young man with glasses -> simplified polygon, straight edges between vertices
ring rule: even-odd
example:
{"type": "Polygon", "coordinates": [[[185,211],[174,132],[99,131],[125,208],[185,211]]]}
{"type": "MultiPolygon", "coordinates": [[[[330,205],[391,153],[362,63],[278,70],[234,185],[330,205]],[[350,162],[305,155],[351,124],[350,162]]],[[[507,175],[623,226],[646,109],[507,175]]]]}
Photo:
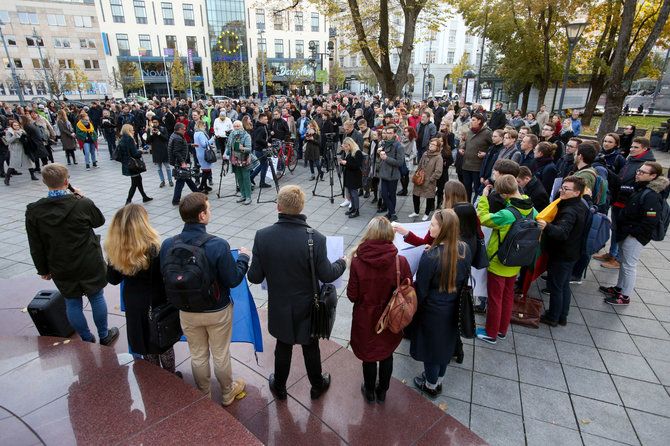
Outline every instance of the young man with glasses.
{"type": "Polygon", "coordinates": [[[570,175],[574,170],[575,154],[578,150],[579,146],[582,142],[582,140],[578,138],[571,138],[566,145],[566,154],[562,158],[558,160],[557,164],[558,176],[564,178],[570,175]]]}
{"type": "Polygon", "coordinates": [[[637,267],[642,249],[651,239],[651,235],[657,225],[661,212],[664,199],[662,195],[670,182],[663,174],[661,164],[654,162],[647,161],[636,170],[633,191],[629,198],[625,207],[620,212],[617,220],[616,233],[616,239],[619,244],[619,253],[621,262],[616,286],[600,286],[599,290],[605,294],[605,302],[611,305],[628,305],[635,284],[637,267]]]}

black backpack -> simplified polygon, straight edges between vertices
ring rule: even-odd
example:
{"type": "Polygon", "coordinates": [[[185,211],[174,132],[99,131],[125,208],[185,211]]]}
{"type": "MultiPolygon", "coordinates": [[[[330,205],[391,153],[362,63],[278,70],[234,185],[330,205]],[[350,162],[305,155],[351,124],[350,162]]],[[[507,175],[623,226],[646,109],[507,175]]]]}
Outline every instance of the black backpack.
{"type": "Polygon", "coordinates": [[[169,301],[178,309],[190,312],[200,312],[213,309],[218,299],[218,288],[214,286],[215,280],[212,274],[203,246],[207,242],[216,236],[205,233],[189,243],[182,242],[181,235],[173,236],[173,245],[167,253],[162,270],[166,295],[169,301]]]}
{"type": "MultiPolygon", "coordinates": [[[[670,207],[666,199],[662,199],[662,205],[658,218],[657,224],[652,232],[651,236],[651,240],[656,241],[663,241],[670,225],[670,207]]],[[[645,196],[649,193],[651,193],[651,189],[645,189],[641,197],[642,202],[645,196]]]]}
{"type": "Polygon", "coordinates": [[[537,222],[532,216],[532,211],[526,218],[513,205],[505,208],[512,213],[516,219],[509,229],[503,241],[500,240],[500,230],[497,231],[499,245],[497,251],[488,259],[491,260],[497,255],[502,264],[509,267],[530,265],[534,262],[537,251],[540,245],[541,230],[537,222]]]}

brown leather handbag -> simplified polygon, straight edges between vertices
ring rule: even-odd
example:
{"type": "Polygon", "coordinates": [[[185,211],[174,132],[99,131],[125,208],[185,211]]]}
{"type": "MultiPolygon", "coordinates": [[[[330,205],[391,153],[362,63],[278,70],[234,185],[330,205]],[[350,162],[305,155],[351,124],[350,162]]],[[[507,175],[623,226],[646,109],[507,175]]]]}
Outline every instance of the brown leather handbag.
{"type": "Polygon", "coordinates": [[[396,254],[396,278],[397,286],[376,325],[376,331],[379,335],[385,328],[394,333],[400,333],[402,329],[409,325],[417,309],[417,298],[415,290],[411,284],[411,280],[407,277],[400,283],[400,275],[399,258],[396,254]]]}
{"type": "Polygon", "coordinates": [[[511,318],[511,323],[526,326],[532,328],[539,328],[541,314],[543,306],[542,300],[515,293],[513,308],[511,318]]]}
{"type": "Polygon", "coordinates": [[[423,168],[418,168],[415,172],[412,177],[412,181],[415,185],[419,186],[423,184],[425,180],[425,172],[423,168]]]}

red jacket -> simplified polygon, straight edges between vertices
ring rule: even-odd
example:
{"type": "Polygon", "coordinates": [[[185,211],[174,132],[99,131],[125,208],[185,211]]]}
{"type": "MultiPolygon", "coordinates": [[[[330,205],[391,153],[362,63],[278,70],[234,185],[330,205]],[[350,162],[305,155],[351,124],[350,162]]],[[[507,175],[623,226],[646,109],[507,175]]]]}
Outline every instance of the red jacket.
{"type": "MultiPolygon", "coordinates": [[[[362,361],[369,362],[384,360],[392,355],[402,339],[402,333],[395,334],[385,329],[381,334],[376,334],[376,325],[386,306],[396,286],[396,274],[395,259],[398,252],[392,241],[380,240],[368,240],[359,246],[356,255],[352,260],[349,280],[347,290],[347,296],[354,304],[351,331],[351,346],[355,355],[362,361]]],[[[408,262],[403,256],[399,256],[401,276],[401,281],[408,277],[412,281],[412,275],[408,262]]]]}
{"type": "Polygon", "coordinates": [[[421,117],[415,117],[412,115],[408,117],[408,124],[416,130],[417,126],[421,121],[421,117]]]}

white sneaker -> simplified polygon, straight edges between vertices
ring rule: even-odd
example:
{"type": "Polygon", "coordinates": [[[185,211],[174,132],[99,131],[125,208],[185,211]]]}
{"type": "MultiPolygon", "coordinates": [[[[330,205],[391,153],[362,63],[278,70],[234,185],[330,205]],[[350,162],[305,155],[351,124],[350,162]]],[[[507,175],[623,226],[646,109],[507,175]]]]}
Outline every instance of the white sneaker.
{"type": "Polygon", "coordinates": [[[351,203],[350,201],[345,199],[339,206],[341,207],[345,207],[350,205],[351,203]]]}
{"type": "Polygon", "coordinates": [[[428,215],[425,215],[422,217],[422,221],[426,221],[430,218],[429,217],[428,215]]]}
{"type": "Polygon", "coordinates": [[[414,218],[419,216],[419,214],[414,212],[408,215],[409,218],[414,218]]]}

